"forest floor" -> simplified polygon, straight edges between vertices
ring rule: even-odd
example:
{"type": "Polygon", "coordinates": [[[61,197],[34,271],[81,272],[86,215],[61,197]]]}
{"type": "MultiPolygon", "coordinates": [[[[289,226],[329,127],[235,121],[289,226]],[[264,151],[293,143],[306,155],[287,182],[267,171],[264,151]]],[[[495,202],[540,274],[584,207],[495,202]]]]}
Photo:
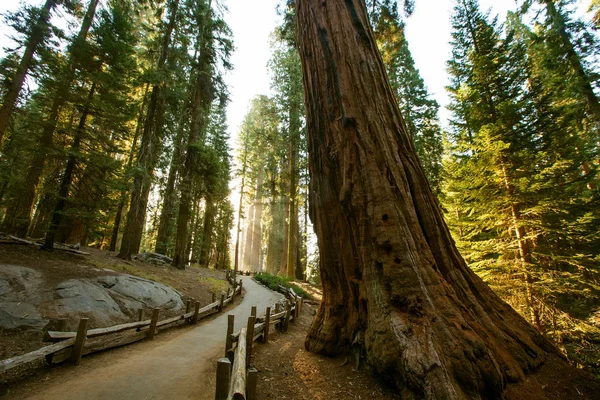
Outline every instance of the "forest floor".
{"type": "MultiPolygon", "coordinates": [[[[42,289],[52,290],[58,283],[71,279],[94,278],[101,276],[129,274],[162,283],[179,291],[184,299],[193,298],[200,301],[201,305],[209,304],[212,300],[212,292],[218,293],[229,288],[223,272],[201,268],[189,267],[184,270],[179,270],[167,265],[156,265],[137,260],[125,261],[116,257],[116,253],[92,248],[81,249],[91,254],[87,256],[73,254],[60,251],[46,252],[33,246],[0,244],[0,265],[14,265],[31,268],[43,274],[42,289]]],[[[46,345],[43,341],[43,331],[29,330],[14,330],[0,329],[0,360],[32,351],[46,345]]],[[[43,367],[45,363],[33,363],[16,368],[0,376],[0,387],[31,375],[36,368],[43,367]]],[[[46,315],[49,319],[61,317],[58,315],[46,315]]]]}
{"type": "MultiPolygon", "coordinates": [[[[298,322],[290,325],[288,333],[275,332],[271,335],[269,345],[257,345],[254,357],[254,363],[259,372],[259,377],[257,391],[262,399],[291,399],[296,400],[361,399],[378,400],[401,399],[394,390],[362,367],[356,370],[354,356],[330,358],[307,352],[304,347],[304,341],[317,307],[305,304],[298,322]]],[[[594,377],[560,361],[556,358],[550,358],[540,370],[529,376],[521,383],[509,385],[506,394],[505,400],[585,400],[600,399],[600,382],[594,377]]]]}

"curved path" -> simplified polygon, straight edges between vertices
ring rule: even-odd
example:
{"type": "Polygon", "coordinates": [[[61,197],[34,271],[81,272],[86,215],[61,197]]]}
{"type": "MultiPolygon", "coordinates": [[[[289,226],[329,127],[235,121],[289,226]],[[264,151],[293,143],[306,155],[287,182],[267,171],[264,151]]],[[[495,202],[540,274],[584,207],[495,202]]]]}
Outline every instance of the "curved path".
{"type": "Polygon", "coordinates": [[[200,324],[182,333],[173,335],[165,340],[160,340],[160,333],[153,342],[143,342],[137,349],[135,344],[127,354],[116,354],[112,357],[109,351],[101,365],[84,368],[87,358],[83,358],[81,367],[71,369],[69,374],[58,382],[49,383],[21,398],[53,400],[90,400],[101,399],[112,400],[125,399],[129,400],[146,399],[207,399],[214,398],[214,373],[217,359],[223,356],[228,314],[235,314],[235,332],[245,325],[250,314],[251,306],[257,306],[259,315],[264,314],[266,308],[276,302],[282,296],[261,286],[248,277],[241,277],[246,293],[241,303],[214,319],[200,324]]]}

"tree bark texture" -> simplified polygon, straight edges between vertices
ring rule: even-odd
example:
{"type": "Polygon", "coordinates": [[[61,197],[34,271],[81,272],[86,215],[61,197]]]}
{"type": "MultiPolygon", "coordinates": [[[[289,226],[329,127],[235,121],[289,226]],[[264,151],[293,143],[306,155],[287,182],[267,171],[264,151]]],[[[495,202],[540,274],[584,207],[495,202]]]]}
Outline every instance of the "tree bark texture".
{"type": "Polygon", "coordinates": [[[370,26],[363,0],[297,0],[299,44],[303,67],[307,116],[310,181],[310,214],[318,239],[324,297],[307,337],[306,346],[309,351],[338,355],[356,346],[378,374],[396,383],[404,398],[455,399],[500,398],[507,383],[519,380],[542,364],[547,354],[556,352],[552,345],[510,307],[502,301],[469,269],[457,250],[418,159],[391,89],[370,26]]]}

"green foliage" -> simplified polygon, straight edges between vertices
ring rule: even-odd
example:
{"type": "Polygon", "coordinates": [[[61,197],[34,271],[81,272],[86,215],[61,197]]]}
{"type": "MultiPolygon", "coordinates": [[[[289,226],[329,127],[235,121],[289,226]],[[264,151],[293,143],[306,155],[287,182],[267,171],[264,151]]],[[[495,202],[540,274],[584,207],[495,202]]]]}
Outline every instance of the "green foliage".
{"type": "Polygon", "coordinates": [[[266,273],[262,272],[258,273],[254,276],[255,279],[272,290],[276,291],[279,285],[283,286],[287,288],[291,288],[296,294],[306,299],[311,299],[310,294],[300,287],[294,284],[292,278],[273,275],[266,273]]]}
{"type": "MultiPolygon", "coordinates": [[[[597,228],[600,223],[600,208],[595,168],[597,127],[593,122],[594,116],[581,94],[581,77],[575,73],[555,24],[539,25],[533,31],[523,23],[518,14],[509,14],[504,28],[493,18],[479,10],[477,1],[469,0],[456,5],[453,17],[453,53],[449,62],[452,127],[444,160],[444,183],[440,199],[457,246],[471,267],[504,299],[540,329],[558,342],[574,340],[593,341],[598,332],[597,315],[600,310],[599,254],[600,245],[597,228]]],[[[579,358],[573,346],[563,346],[569,357],[579,358]]]]}

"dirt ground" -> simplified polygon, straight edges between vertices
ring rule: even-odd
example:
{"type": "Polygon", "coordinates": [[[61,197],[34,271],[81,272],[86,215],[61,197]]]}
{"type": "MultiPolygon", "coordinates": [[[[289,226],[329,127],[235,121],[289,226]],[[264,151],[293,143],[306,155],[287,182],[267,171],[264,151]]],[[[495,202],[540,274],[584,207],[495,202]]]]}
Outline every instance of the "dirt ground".
{"type": "Polygon", "coordinates": [[[341,399],[360,399],[379,400],[400,399],[394,393],[362,368],[358,371],[354,370],[354,363],[352,358],[327,358],[307,352],[304,348],[304,339],[311,322],[316,307],[304,304],[300,318],[296,324],[291,324],[287,333],[273,333],[268,344],[264,345],[258,344],[255,348],[254,365],[259,370],[257,390],[260,399],[326,400],[341,399]]]}
{"type": "MultiPolygon", "coordinates": [[[[268,345],[256,345],[254,363],[259,372],[257,391],[260,399],[326,400],[359,399],[379,400],[400,399],[393,389],[369,373],[364,367],[356,372],[353,357],[329,358],[309,353],[304,348],[304,340],[316,308],[306,304],[297,324],[291,325],[287,333],[274,333],[268,345]]],[[[571,366],[566,366],[556,358],[551,358],[538,372],[527,377],[525,381],[517,384],[510,385],[505,394],[506,400],[587,400],[600,399],[600,381],[591,375],[585,374],[571,366]]]]}

